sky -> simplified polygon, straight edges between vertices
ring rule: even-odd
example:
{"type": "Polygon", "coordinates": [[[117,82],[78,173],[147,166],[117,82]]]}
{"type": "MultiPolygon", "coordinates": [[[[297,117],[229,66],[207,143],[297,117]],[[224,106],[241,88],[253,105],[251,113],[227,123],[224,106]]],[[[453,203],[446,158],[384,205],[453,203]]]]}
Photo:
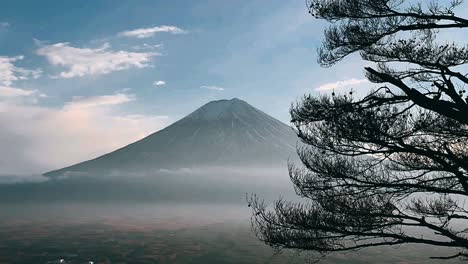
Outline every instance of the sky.
{"type": "Polygon", "coordinates": [[[331,69],[321,68],[316,61],[316,50],[321,44],[326,23],[313,19],[308,13],[304,1],[264,0],[221,1],[217,0],[183,1],[141,0],[51,1],[2,0],[0,15],[0,175],[15,174],[37,174],[96,157],[142,138],[173,123],[211,100],[239,98],[288,124],[290,104],[307,93],[329,92],[334,89],[358,89],[369,86],[363,75],[363,62],[356,56],[351,56],[331,69]]]}

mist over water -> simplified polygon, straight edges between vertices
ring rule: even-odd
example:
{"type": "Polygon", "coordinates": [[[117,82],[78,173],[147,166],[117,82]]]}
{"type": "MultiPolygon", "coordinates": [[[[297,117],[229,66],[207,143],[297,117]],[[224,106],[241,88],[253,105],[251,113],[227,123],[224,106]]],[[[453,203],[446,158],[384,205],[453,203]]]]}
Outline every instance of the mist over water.
{"type": "Polygon", "coordinates": [[[156,227],[161,224],[169,221],[173,224],[179,224],[189,226],[193,226],[227,222],[248,223],[250,215],[250,211],[247,206],[237,205],[217,204],[204,204],[172,203],[168,202],[164,203],[143,203],[145,202],[121,203],[114,202],[100,203],[55,202],[57,203],[31,203],[21,206],[2,204],[0,207],[0,224],[5,225],[10,225],[32,223],[46,223],[53,224],[94,223],[137,224],[156,227]]]}
{"type": "Polygon", "coordinates": [[[191,226],[224,222],[235,222],[249,225],[251,212],[247,205],[246,197],[254,193],[271,203],[280,197],[295,199],[295,195],[286,168],[218,168],[212,167],[200,169],[183,169],[171,171],[161,171],[154,174],[135,173],[131,175],[114,172],[108,175],[71,174],[57,179],[25,180],[13,180],[8,183],[0,184],[0,224],[31,223],[84,223],[123,222],[156,225],[170,221],[191,226]]]}
{"type": "Polygon", "coordinates": [[[295,194],[286,169],[282,168],[204,168],[202,169],[184,169],[173,171],[160,171],[153,174],[144,173],[122,174],[115,172],[109,175],[71,174],[61,178],[38,181],[15,182],[8,184],[0,184],[0,203],[59,202],[65,201],[94,203],[107,202],[146,202],[159,203],[163,202],[224,204],[233,204],[246,205],[246,194],[256,193],[269,201],[282,196],[294,198],[295,194]]]}
{"type": "MultiPolygon", "coordinates": [[[[35,180],[16,179],[0,185],[0,236],[9,238],[0,241],[0,264],[5,259],[13,263],[58,263],[62,259],[71,263],[88,263],[91,259],[97,263],[172,263],[221,263],[230,261],[229,254],[236,257],[239,263],[249,263],[273,257],[271,249],[259,242],[250,230],[251,209],[247,206],[246,195],[255,193],[271,202],[281,196],[295,196],[286,168],[211,168],[197,169],[164,170],[153,174],[143,173],[126,174],[114,172],[108,175],[72,174],[57,179],[35,180]],[[16,255],[16,249],[21,249],[21,258],[16,255]]],[[[283,263],[284,257],[275,257],[272,262],[283,263]]]]}

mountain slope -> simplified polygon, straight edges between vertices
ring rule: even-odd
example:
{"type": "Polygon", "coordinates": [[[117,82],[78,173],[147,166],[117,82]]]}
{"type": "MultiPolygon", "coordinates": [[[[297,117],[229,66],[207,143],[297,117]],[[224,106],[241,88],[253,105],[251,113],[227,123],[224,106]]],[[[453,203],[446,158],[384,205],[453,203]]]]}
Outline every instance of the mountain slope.
{"type": "Polygon", "coordinates": [[[211,101],[184,118],[165,128],[141,140],[103,156],[68,167],[44,174],[45,176],[56,177],[70,172],[96,174],[122,172],[153,172],[183,168],[214,166],[283,166],[288,158],[295,156],[297,137],[290,127],[241,100],[236,98],[231,100],[211,101]]]}

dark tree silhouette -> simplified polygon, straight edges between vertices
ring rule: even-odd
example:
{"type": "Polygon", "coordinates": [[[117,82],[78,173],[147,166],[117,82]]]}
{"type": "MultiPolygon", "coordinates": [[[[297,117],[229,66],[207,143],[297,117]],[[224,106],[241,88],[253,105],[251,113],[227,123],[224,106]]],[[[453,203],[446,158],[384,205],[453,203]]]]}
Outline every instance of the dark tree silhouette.
{"type": "Polygon", "coordinates": [[[290,177],[298,194],[304,198],[305,202],[290,202],[280,199],[271,210],[255,196],[248,201],[253,210],[252,224],[257,236],[267,244],[280,249],[309,250],[323,254],[387,245],[413,243],[452,248],[459,253],[432,257],[442,259],[468,257],[468,209],[464,203],[468,195],[468,100],[464,88],[468,83],[468,75],[462,72],[468,60],[468,45],[446,42],[441,34],[455,34],[467,36],[468,20],[453,13],[462,0],[442,1],[438,4],[434,1],[376,0],[307,0],[309,12],[315,17],[332,23],[325,33],[325,39],[319,51],[319,63],[326,67],[331,66],[350,54],[357,52],[371,67],[364,68],[368,80],[379,85],[366,96],[358,98],[351,93],[327,96],[305,96],[291,107],[292,124],[304,145],[297,150],[304,166],[289,165],[290,177]]]}

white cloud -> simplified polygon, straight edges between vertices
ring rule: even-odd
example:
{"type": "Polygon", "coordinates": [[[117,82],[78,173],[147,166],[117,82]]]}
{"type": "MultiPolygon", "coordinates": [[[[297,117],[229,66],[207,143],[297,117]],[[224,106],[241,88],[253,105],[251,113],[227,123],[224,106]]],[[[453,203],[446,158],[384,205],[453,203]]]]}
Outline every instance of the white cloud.
{"type": "Polygon", "coordinates": [[[226,90],[222,87],[216,86],[212,86],[204,85],[199,88],[204,89],[219,91],[223,91],[226,90]]]}
{"type": "Polygon", "coordinates": [[[16,70],[21,76],[20,75],[19,80],[27,80],[32,78],[33,79],[37,79],[41,77],[43,73],[44,72],[40,69],[30,70],[31,69],[18,68],[17,66],[16,70]]]}
{"type": "Polygon", "coordinates": [[[68,69],[59,73],[59,77],[64,78],[80,77],[88,75],[98,75],[107,74],[116,71],[132,68],[144,68],[149,66],[149,62],[153,56],[158,55],[157,53],[143,52],[111,51],[108,42],[99,48],[78,48],[70,46],[70,43],[55,43],[57,44],[43,46],[36,51],[37,54],[46,57],[51,64],[61,66],[68,69]]]}
{"type": "Polygon", "coordinates": [[[154,36],[156,33],[165,32],[171,33],[174,34],[181,34],[186,33],[186,31],[180,28],[175,26],[171,26],[163,25],[164,26],[159,26],[148,28],[142,28],[131,30],[125,31],[118,33],[118,35],[128,37],[146,38],[154,36]]]}
{"type": "Polygon", "coordinates": [[[109,152],[140,139],[166,126],[170,119],[166,116],[140,115],[130,115],[119,112],[119,106],[135,99],[132,95],[120,94],[75,98],[60,108],[44,107],[29,104],[22,102],[8,101],[0,101],[0,123],[2,127],[0,134],[0,174],[41,173],[93,158],[109,152]]]}
{"type": "Polygon", "coordinates": [[[370,82],[366,79],[357,79],[353,78],[351,79],[340,81],[329,83],[324,84],[315,89],[315,90],[320,91],[326,91],[343,88],[355,85],[359,85],[368,83],[370,82]]]}
{"type": "Polygon", "coordinates": [[[166,85],[166,82],[162,80],[157,80],[159,81],[154,81],[153,84],[155,86],[162,86],[166,85]]]}
{"type": "Polygon", "coordinates": [[[141,45],[136,45],[132,47],[135,50],[154,50],[161,49],[165,46],[161,43],[162,44],[150,44],[144,43],[141,45]]]}
{"type": "Polygon", "coordinates": [[[0,22],[0,27],[5,28],[6,28],[10,26],[10,23],[6,22],[0,22]]]}
{"type": "Polygon", "coordinates": [[[0,56],[0,85],[7,86],[11,86],[15,81],[22,80],[27,80],[31,78],[36,79],[40,77],[43,72],[39,69],[35,70],[31,70],[15,66],[14,63],[23,59],[25,56],[20,56],[10,57],[0,56]]]}
{"type": "Polygon", "coordinates": [[[40,94],[38,90],[28,90],[17,88],[2,86],[0,86],[0,97],[9,98],[15,97],[19,97],[28,96],[37,95],[40,97],[46,97],[46,95],[41,93],[40,94]]]}

